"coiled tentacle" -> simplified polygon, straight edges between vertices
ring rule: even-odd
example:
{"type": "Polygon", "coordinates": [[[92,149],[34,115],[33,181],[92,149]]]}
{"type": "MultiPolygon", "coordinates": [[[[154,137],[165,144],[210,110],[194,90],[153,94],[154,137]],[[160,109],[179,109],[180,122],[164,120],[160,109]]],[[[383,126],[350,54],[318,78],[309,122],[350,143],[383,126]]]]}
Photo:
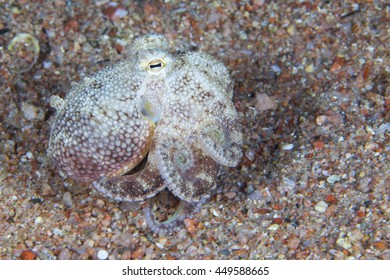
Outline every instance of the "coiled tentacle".
{"type": "Polygon", "coordinates": [[[168,233],[182,226],[179,224],[182,223],[185,218],[190,218],[201,210],[201,206],[205,201],[203,200],[199,202],[191,203],[181,200],[179,205],[175,213],[169,218],[163,222],[159,222],[156,218],[152,205],[154,198],[148,200],[146,205],[143,209],[146,221],[148,225],[154,232],[159,233],[168,233]]]}
{"type": "Polygon", "coordinates": [[[188,202],[198,202],[203,198],[209,197],[211,192],[215,187],[215,179],[217,171],[217,165],[212,159],[212,158],[204,154],[202,150],[193,146],[183,143],[181,139],[177,139],[172,137],[166,137],[168,138],[161,139],[156,147],[156,155],[158,159],[158,167],[162,176],[167,184],[167,188],[177,197],[188,202]]]}

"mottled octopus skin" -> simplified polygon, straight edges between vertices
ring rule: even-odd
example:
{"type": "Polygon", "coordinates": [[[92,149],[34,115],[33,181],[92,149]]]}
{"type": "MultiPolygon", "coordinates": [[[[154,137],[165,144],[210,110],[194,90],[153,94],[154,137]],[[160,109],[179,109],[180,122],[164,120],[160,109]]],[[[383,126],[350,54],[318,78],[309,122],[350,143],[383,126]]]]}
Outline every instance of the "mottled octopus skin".
{"type": "Polygon", "coordinates": [[[237,113],[232,101],[232,82],[225,66],[210,55],[199,52],[188,51],[177,53],[168,52],[168,43],[162,35],[150,34],[135,39],[130,48],[128,57],[120,62],[74,84],[65,99],[53,96],[50,103],[57,111],[52,127],[49,144],[48,155],[60,171],[77,180],[93,182],[93,186],[107,196],[120,201],[141,201],[153,196],[166,187],[180,199],[190,203],[202,201],[207,198],[215,187],[215,180],[219,165],[234,167],[238,164],[242,156],[241,147],[243,139],[237,113]],[[130,175],[125,175],[140,163],[147,155],[147,160],[144,169],[130,175]]]}

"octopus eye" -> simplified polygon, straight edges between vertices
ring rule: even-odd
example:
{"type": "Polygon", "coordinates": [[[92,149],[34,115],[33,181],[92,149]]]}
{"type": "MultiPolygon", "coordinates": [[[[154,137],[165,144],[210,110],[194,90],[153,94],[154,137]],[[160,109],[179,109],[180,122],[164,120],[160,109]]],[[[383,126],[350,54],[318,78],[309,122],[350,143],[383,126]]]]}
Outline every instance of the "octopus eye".
{"type": "Polygon", "coordinates": [[[148,66],[148,70],[154,73],[159,73],[165,66],[164,62],[162,60],[156,59],[149,62],[147,68],[148,66]]]}

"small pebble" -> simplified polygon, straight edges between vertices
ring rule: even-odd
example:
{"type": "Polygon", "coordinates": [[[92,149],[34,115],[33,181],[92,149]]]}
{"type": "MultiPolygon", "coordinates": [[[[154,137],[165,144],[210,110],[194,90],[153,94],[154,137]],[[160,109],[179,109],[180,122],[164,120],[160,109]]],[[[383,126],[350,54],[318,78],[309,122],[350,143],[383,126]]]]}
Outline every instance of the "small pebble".
{"type": "Polygon", "coordinates": [[[7,153],[13,153],[15,149],[15,141],[13,140],[6,140],[4,143],[3,141],[4,145],[4,154],[7,153]]]}
{"type": "Polygon", "coordinates": [[[295,26],[291,25],[287,28],[288,35],[289,34],[291,36],[295,35],[296,33],[296,31],[295,26]]]}
{"type": "Polygon", "coordinates": [[[327,118],[332,124],[336,126],[340,126],[343,122],[343,118],[342,115],[338,114],[334,114],[327,117],[329,118],[327,118]]]}
{"type": "Polygon", "coordinates": [[[280,226],[277,224],[273,224],[267,228],[271,231],[274,231],[278,230],[280,226]]]}
{"type": "Polygon", "coordinates": [[[332,194],[331,194],[327,196],[325,201],[328,203],[335,203],[337,202],[337,198],[332,194]]]}
{"type": "Polygon", "coordinates": [[[25,156],[29,159],[31,159],[35,156],[33,156],[32,152],[28,151],[30,152],[27,152],[25,156]]]}
{"type": "Polygon", "coordinates": [[[99,250],[97,254],[97,256],[99,260],[103,260],[107,259],[109,254],[108,253],[106,250],[99,250]]]}
{"type": "Polygon", "coordinates": [[[93,247],[95,243],[92,239],[87,239],[84,244],[88,247],[93,247]]]}
{"type": "Polygon", "coordinates": [[[337,182],[342,178],[338,175],[332,175],[328,177],[327,180],[328,183],[333,184],[336,182],[337,182]]]}
{"type": "Polygon", "coordinates": [[[46,183],[45,182],[42,186],[42,195],[45,196],[51,195],[55,195],[55,192],[52,190],[50,185],[46,183]]]}
{"type": "Polygon", "coordinates": [[[115,21],[116,21],[126,16],[128,13],[123,7],[114,2],[111,2],[108,6],[108,7],[103,10],[103,14],[107,16],[110,20],[115,21]]]}
{"type": "Polygon", "coordinates": [[[58,257],[59,260],[70,260],[71,258],[71,251],[69,249],[65,248],[63,249],[62,249],[58,257]]]}
{"type": "Polygon", "coordinates": [[[227,197],[228,199],[232,199],[236,196],[236,192],[228,192],[224,194],[226,198],[227,197]]]}
{"type": "Polygon", "coordinates": [[[260,191],[258,190],[256,190],[254,191],[248,195],[248,199],[253,200],[258,200],[262,199],[263,196],[262,195],[260,191]]]}
{"type": "Polygon", "coordinates": [[[230,251],[228,249],[224,249],[220,251],[221,254],[226,255],[230,255],[230,251]]]}
{"type": "Polygon", "coordinates": [[[36,257],[36,253],[30,250],[25,250],[27,251],[23,251],[20,256],[22,260],[34,260],[36,257]]]}
{"type": "Polygon", "coordinates": [[[322,126],[327,121],[328,117],[324,115],[321,115],[317,117],[316,120],[317,125],[322,126]]]}
{"type": "Polygon", "coordinates": [[[370,135],[375,135],[376,134],[374,130],[371,126],[366,126],[366,129],[367,133],[372,134],[370,135]]]}
{"type": "Polygon", "coordinates": [[[255,151],[251,149],[249,149],[245,152],[245,156],[248,160],[253,161],[255,159],[255,155],[256,155],[255,151]]]}
{"type": "Polygon", "coordinates": [[[42,223],[43,221],[42,217],[38,216],[35,220],[34,222],[36,225],[42,223]]]}
{"type": "Polygon", "coordinates": [[[299,247],[300,241],[300,239],[298,238],[294,238],[290,240],[289,240],[287,245],[290,249],[295,250],[299,247]]]}
{"type": "Polygon", "coordinates": [[[341,247],[347,250],[351,248],[352,246],[352,245],[348,237],[342,237],[345,235],[342,233],[340,233],[340,237],[337,239],[336,243],[341,247]]]}
{"type": "Polygon", "coordinates": [[[321,150],[323,149],[325,145],[324,146],[324,142],[320,141],[314,141],[312,144],[315,149],[317,150],[321,150]]]}
{"type": "Polygon", "coordinates": [[[43,68],[48,69],[52,66],[52,62],[50,61],[43,61],[43,68]]]}
{"type": "Polygon", "coordinates": [[[321,201],[317,203],[314,207],[317,212],[324,213],[328,207],[328,204],[326,202],[322,201],[321,201]]]}
{"type": "Polygon", "coordinates": [[[139,247],[131,253],[131,258],[136,259],[141,259],[145,254],[145,253],[142,247],[139,247]]]}
{"type": "Polygon", "coordinates": [[[158,243],[164,246],[167,244],[168,240],[166,237],[161,237],[163,238],[159,238],[158,243]]]}
{"type": "Polygon", "coordinates": [[[71,208],[73,204],[72,197],[70,192],[65,192],[63,196],[63,202],[65,206],[65,207],[70,208],[71,208]]]}
{"type": "Polygon", "coordinates": [[[272,65],[271,68],[272,71],[278,74],[281,73],[282,69],[281,71],[281,68],[276,65],[272,65]]]}
{"type": "Polygon", "coordinates": [[[212,209],[212,214],[216,217],[218,217],[220,215],[219,212],[214,209],[212,209]]]}
{"type": "Polygon", "coordinates": [[[305,67],[305,71],[308,73],[312,73],[314,71],[314,67],[313,64],[311,64],[305,67]]]}
{"type": "Polygon", "coordinates": [[[281,148],[283,150],[290,150],[294,148],[294,144],[283,144],[281,148]]]}
{"type": "Polygon", "coordinates": [[[386,131],[390,132],[390,123],[385,123],[381,125],[380,125],[378,129],[377,128],[376,133],[380,135],[384,135],[386,131]]]}
{"type": "Polygon", "coordinates": [[[38,107],[28,103],[24,102],[23,101],[21,108],[24,118],[30,121],[37,119],[39,120],[43,120],[44,116],[44,113],[38,107]]]}
{"type": "Polygon", "coordinates": [[[63,233],[62,230],[61,230],[57,228],[56,227],[53,231],[53,234],[57,235],[62,236],[63,233]]]}
{"type": "Polygon", "coordinates": [[[344,258],[344,254],[340,251],[338,250],[333,249],[329,250],[329,252],[330,253],[335,256],[335,257],[339,259],[343,259],[344,258]]]}
{"type": "Polygon", "coordinates": [[[256,110],[261,111],[269,110],[277,108],[276,107],[276,102],[266,94],[257,94],[256,97],[256,101],[255,106],[256,110]]]}

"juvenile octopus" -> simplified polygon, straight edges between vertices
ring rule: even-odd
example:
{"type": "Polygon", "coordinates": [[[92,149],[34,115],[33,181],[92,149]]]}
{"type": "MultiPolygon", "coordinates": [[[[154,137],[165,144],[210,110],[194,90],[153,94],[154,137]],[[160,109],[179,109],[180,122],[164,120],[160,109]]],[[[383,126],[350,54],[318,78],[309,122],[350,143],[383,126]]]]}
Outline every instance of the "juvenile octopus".
{"type": "Polygon", "coordinates": [[[50,103],[56,110],[49,141],[48,155],[52,162],[60,171],[73,179],[90,182],[99,191],[109,197],[119,201],[143,201],[154,196],[162,190],[166,188],[187,205],[179,208],[188,209],[208,198],[216,186],[215,181],[219,165],[233,167],[238,164],[242,156],[241,149],[243,138],[237,112],[232,102],[233,84],[226,67],[220,62],[208,54],[193,51],[169,52],[168,42],[163,35],[151,34],[135,38],[130,47],[127,58],[73,84],[65,99],[55,96],[51,98],[50,103]]]}

